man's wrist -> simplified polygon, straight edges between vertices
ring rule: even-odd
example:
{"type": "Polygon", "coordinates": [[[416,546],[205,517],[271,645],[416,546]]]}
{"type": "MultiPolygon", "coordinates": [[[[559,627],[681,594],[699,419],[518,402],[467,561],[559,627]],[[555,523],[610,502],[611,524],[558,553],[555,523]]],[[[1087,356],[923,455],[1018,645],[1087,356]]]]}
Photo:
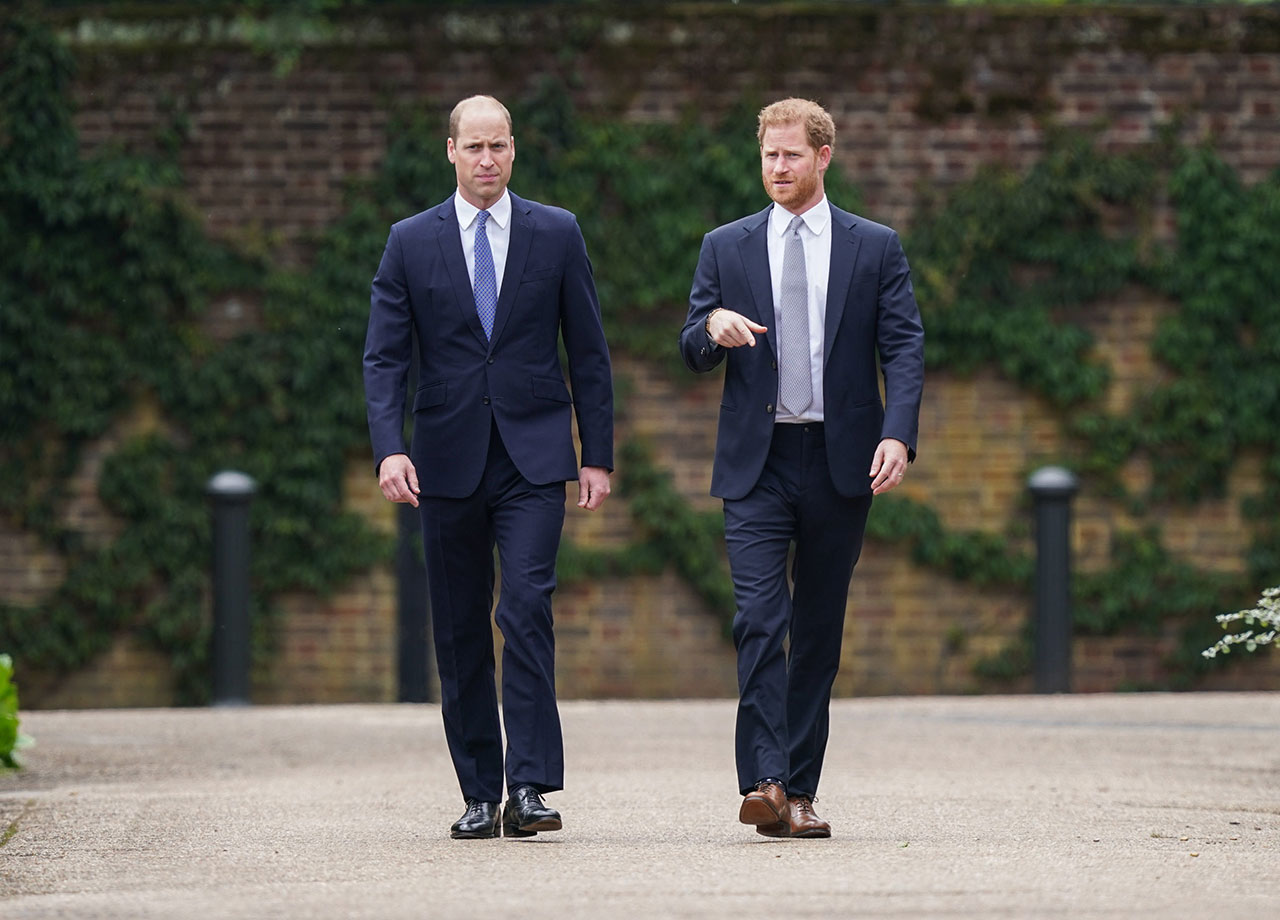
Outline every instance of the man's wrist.
{"type": "Polygon", "coordinates": [[[715,316],[719,312],[720,312],[725,308],[715,308],[710,311],[704,323],[704,328],[708,335],[711,335],[710,326],[711,318],[715,316]]]}

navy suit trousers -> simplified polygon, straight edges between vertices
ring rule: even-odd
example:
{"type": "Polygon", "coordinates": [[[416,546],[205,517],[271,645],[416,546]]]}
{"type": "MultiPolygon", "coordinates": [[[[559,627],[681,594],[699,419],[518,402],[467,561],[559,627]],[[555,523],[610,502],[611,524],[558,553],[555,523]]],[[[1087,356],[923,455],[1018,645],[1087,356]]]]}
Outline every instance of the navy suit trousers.
{"type": "Polygon", "coordinates": [[[419,499],[446,739],[464,797],[491,802],[502,801],[504,772],[508,789],[527,782],[543,793],[563,789],[563,743],[555,695],[554,642],[551,598],[556,582],[556,559],[565,511],[565,483],[533,484],[520,474],[493,425],[484,472],[477,490],[464,499],[429,497],[419,499]],[[506,731],[507,746],[504,758],[495,684],[495,655],[490,613],[493,607],[495,545],[500,563],[501,585],[495,617],[504,641],[502,668],[502,723],[506,731]]]}
{"type": "Polygon", "coordinates": [[[774,429],[765,468],[753,489],[744,498],[724,501],[726,540],[737,608],[732,630],[738,657],[739,700],[735,748],[740,791],[746,793],[762,778],[782,779],[791,795],[816,795],[828,736],[828,711],[832,684],[838,671],[848,587],[861,547],[872,496],[841,496],[831,479],[822,424],[777,424],[774,429]],[[793,560],[788,583],[788,556],[793,560]]]}

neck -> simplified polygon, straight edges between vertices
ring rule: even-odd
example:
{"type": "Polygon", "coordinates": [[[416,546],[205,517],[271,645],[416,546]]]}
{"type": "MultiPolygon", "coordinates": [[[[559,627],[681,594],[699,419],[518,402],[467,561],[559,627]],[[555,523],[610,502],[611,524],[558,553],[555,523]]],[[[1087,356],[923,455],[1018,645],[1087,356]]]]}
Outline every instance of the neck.
{"type": "Polygon", "coordinates": [[[460,187],[457,189],[457,194],[470,204],[481,210],[487,210],[499,201],[506,190],[505,188],[495,196],[491,198],[484,198],[475,196],[460,187]]]}

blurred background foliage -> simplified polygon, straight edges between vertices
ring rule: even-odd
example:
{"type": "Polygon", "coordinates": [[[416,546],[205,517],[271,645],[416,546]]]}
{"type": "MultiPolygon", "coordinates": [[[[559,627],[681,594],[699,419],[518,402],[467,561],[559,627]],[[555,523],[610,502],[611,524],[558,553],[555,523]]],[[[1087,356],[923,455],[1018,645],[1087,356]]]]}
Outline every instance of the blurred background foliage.
{"type": "MultiPolygon", "coordinates": [[[[0,646],[36,668],[71,669],[90,661],[125,627],[139,631],[174,660],[183,702],[205,699],[208,529],[204,482],[220,468],[241,468],[262,484],[253,509],[253,581],[258,653],[271,654],[275,599],[289,590],[328,591],[391,554],[390,542],[341,506],[345,465],[367,450],[359,369],[370,284],[390,223],[446,198],[455,185],[438,123],[413,110],[399,113],[379,172],[352,184],[346,214],[317,239],[309,267],[297,270],[207,239],[186,204],[175,159],[140,158],[114,148],[83,156],[70,119],[71,56],[45,27],[15,17],[0,38],[0,512],[63,555],[69,576],[40,608],[0,607],[0,646]],[[107,545],[91,545],[58,515],[66,481],[90,446],[141,405],[154,420],[105,460],[100,483],[101,499],[122,525],[107,545]],[[203,323],[210,301],[248,293],[262,303],[262,323],[223,343],[203,323]]],[[[1210,149],[1186,149],[1168,140],[1128,154],[1101,154],[1086,136],[1050,133],[1044,157],[1024,175],[991,168],[925,206],[906,242],[928,331],[928,364],[958,374],[991,366],[1058,410],[1071,446],[1062,457],[1139,515],[1154,502],[1194,502],[1223,492],[1229,468],[1243,450],[1266,457],[1262,493],[1249,501],[1256,532],[1245,578],[1202,572],[1168,554],[1154,525],[1116,540],[1111,568],[1077,579],[1077,629],[1101,633],[1181,624],[1186,631],[1178,682],[1211,665],[1197,654],[1217,632],[1210,613],[1238,607],[1280,576],[1280,297],[1280,176],[1247,189],[1210,149]],[[1155,288],[1179,306],[1160,328],[1153,350],[1169,380],[1119,416],[1102,407],[1110,373],[1070,310],[1132,284],[1155,288]],[[1151,233],[1152,202],[1169,199],[1179,222],[1176,243],[1162,246],[1151,233]],[[1140,495],[1126,491],[1118,472],[1137,456],[1153,465],[1152,487],[1140,495]]],[[[565,87],[551,79],[511,106],[518,131],[517,191],[576,211],[594,261],[610,344],[687,380],[674,349],[703,232],[762,207],[753,99],[714,125],[691,115],[675,124],[636,124],[577,113],[565,87]]],[[[635,543],[614,553],[566,545],[561,578],[676,568],[727,622],[732,606],[717,513],[698,513],[680,496],[643,441],[621,444],[619,487],[635,518],[635,543]]],[[[1018,524],[1005,534],[948,531],[925,503],[893,496],[878,501],[869,527],[872,538],[903,543],[919,563],[978,584],[1029,588],[1031,565],[1018,524]]],[[[1021,639],[977,669],[994,682],[1027,672],[1027,644],[1021,639]]],[[[857,190],[834,169],[827,182],[832,200],[857,211],[857,190]]],[[[351,4],[315,0],[290,6],[317,15],[351,4]]]]}
{"type": "MultiPolygon", "coordinates": [[[[379,7],[396,8],[429,7],[437,9],[444,7],[473,8],[512,6],[512,0],[124,0],[119,5],[131,5],[156,9],[190,9],[204,11],[302,12],[316,14],[345,11],[375,10],[379,7]]],[[[703,0],[708,3],[752,7],[860,6],[885,7],[912,5],[1017,7],[1034,6],[1054,7],[1075,6],[1169,6],[1266,4],[1275,0],[703,0]]],[[[532,0],[542,6],[614,7],[635,5],[638,0],[532,0]]],[[[102,8],[102,0],[39,0],[28,7],[69,8],[102,8]]]]}

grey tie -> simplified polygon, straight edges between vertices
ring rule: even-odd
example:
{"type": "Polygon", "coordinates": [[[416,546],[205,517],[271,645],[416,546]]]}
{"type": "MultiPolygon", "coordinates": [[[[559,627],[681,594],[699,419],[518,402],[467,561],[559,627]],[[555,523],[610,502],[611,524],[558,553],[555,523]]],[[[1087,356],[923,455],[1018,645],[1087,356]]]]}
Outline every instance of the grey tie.
{"type": "Polygon", "coordinates": [[[785,243],[781,282],[780,327],[779,333],[780,351],[780,404],[792,415],[799,415],[810,406],[812,399],[808,297],[804,246],[799,232],[804,220],[799,215],[791,220],[784,237],[785,243]]]}

